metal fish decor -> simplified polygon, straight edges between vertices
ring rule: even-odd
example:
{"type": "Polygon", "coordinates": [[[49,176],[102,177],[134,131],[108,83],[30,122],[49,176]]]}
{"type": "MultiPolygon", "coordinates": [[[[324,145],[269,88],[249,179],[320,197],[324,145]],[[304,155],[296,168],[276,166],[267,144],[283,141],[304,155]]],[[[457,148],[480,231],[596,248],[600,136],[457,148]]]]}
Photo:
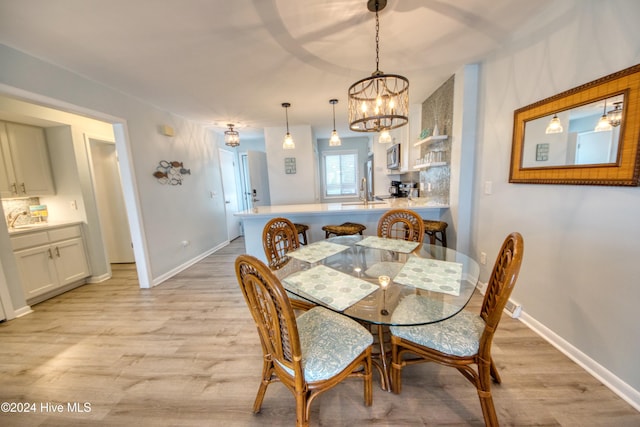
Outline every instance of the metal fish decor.
{"type": "Polygon", "coordinates": [[[155,172],[152,174],[161,184],[182,185],[182,176],[191,174],[190,169],[184,168],[183,162],[175,161],[171,161],[161,160],[158,165],[155,172]]]}

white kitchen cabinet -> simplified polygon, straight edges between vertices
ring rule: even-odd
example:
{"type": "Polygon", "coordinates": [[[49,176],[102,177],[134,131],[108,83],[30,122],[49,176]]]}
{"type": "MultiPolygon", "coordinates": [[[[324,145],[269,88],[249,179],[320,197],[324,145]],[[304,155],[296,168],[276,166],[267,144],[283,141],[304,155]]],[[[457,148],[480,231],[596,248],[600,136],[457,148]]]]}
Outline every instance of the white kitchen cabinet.
{"type": "Polygon", "coordinates": [[[52,176],[49,156],[44,132],[42,128],[22,124],[6,122],[0,122],[0,165],[3,169],[0,173],[0,196],[6,198],[32,196],[51,195],[56,194],[52,176]]]}
{"type": "Polygon", "coordinates": [[[91,275],[87,259],[84,242],[80,225],[71,225],[44,230],[40,229],[10,237],[26,299],[30,304],[41,301],[83,283],[83,279],[91,275]]]}

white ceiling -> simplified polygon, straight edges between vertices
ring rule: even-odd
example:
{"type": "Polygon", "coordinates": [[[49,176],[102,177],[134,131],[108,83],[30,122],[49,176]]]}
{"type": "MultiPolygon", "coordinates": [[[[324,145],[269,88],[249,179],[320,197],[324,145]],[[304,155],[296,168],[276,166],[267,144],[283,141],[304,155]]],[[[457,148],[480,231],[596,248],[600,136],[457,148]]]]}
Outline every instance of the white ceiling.
{"type": "MultiPolygon", "coordinates": [[[[331,97],[339,99],[336,109],[338,129],[342,136],[359,136],[347,130],[346,96],[349,85],[375,71],[375,15],[367,10],[365,0],[0,0],[0,41],[4,44],[63,67],[148,102],[162,109],[211,126],[222,132],[226,123],[240,123],[240,138],[261,135],[263,127],[284,126],[283,102],[290,102],[289,120],[290,126],[310,124],[318,137],[328,137],[332,127],[331,97]]],[[[479,60],[527,31],[540,30],[544,10],[551,6],[551,0],[389,0],[387,7],[380,13],[380,71],[406,76],[410,82],[410,103],[420,103],[462,65],[479,60]]]]}

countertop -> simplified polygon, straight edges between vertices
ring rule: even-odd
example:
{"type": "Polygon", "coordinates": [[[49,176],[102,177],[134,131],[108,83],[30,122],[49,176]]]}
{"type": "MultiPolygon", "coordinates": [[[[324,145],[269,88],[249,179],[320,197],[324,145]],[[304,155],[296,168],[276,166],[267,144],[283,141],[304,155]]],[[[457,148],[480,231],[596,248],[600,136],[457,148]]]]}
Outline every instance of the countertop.
{"type": "Polygon", "coordinates": [[[315,214],[324,215],[333,213],[342,214],[351,212],[356,213],[361,213],[373,211],[384,211],[394,208],[401,208],[418,210],[441,209],[449,208],[449,205],[435,204],[431,204],[420,198],[411,200],[403,198],[401,199],[391,199],[383,201],[378,201],[370,202],[366,205],[361,202],[327,203],[318,203],[268,206],[259,206],[253,209],[238,212],[234,215],[244,218],[252,218],[294,215],[298,214],[311,215],[315,214]]]}
{"type": "Polygon", "coordinates": [[[79,221],[62,221],[52,222],[36,223],[28,225],[23,225],[13,228],[8,229],[9,236],[13,236],[26,233],[38,231],[48,230],[61,227],[79,224],[83,224],[83,221],[79,221]]]}

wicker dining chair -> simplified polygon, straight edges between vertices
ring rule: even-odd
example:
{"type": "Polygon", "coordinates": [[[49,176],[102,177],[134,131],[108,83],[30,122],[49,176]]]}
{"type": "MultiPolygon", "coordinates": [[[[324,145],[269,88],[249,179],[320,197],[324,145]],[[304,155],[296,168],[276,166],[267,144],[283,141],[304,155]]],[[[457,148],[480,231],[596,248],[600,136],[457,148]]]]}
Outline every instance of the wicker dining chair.
{"type": "MultiPolygon", "coordinates": [[[[298,231],[295,225],[289,219],[278,217],[270,220],[264,225],[262,238],[264,251],[267,259],[269,268],[276,271],[289,262],[289,258],[286,254],[301,247],[298,236],[298,231]]],[[[315,305],[288,292],[288,295],[295,310],[307,310],[315,306],[315,305]]]]}
{"type": "Polygon", "coordinates": [[[378,221],[377,235],[380,237],[398,239],[422,243],[424,238],[424,226],[423,219],[414,211],[406,209],[391,209],[383,214],[378,221]]]}
{"type": "Polygon", "coordinates": [[[260,412],[267,387],[273,382],[281,382],[294,394],[296,403],[296,426],[309,426],[310,405],[317,396],[335,386],[348,377],[362,378],[364,383],[364,401],[366,406],[372,406],[372,367],[371,352],[372,336],[366,329],[354,320],[323,307],[315,307],[296,318],[289,300],[281,283],[264,263],[251,255],[240,255],[235,261],[235,270],[241,290],[257,326],[263,351],[263,365],[262,378],[253,407],[255,413],[260,412]]]}
{"type": "MultiPolygon", "coordinates": [[[[518,232],[509,234],[503,244],[492,271],[479,315],[464,311],[442,322],[426,325],[402,327],[390,326],[392,355],[391,374],[392,390],[396,393],[401,393],[401,371],[407,365],[424,362],[434,362],[455,368],[476,387],[486,426],[497,426],[498,422],[491,393],[491,377],[498,384],[501,380],[491,354],[492,339],[500,321],[503,310],[509,298],[518,277],[523,255],[523,238],[518,232]],[[409,358],[411,354],[418,358],[409,358]]],[[[407,298],[408,304],[403,305],[403,299],[393,314],[406,315],[415,309],[407,298]]]]}

